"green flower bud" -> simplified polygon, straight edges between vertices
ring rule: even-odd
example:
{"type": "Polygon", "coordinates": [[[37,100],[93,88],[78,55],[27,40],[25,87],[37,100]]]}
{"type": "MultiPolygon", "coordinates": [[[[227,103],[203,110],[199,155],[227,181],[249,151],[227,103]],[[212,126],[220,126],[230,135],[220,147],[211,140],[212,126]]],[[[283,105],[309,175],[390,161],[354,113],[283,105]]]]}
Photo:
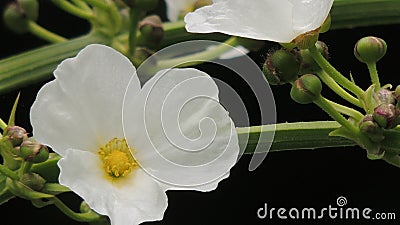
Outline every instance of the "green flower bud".
{"type": "Polygon", "coordinates": [[[38,17],[38,13],[39,7],[37,0],[20,0],[16,2],[9,4],[3,13],[3,19],[7,27],[13,31],[20,34],[27,33],[29,30],[28,24],[30,20],[32,21],[36,21],[38,17]]]}
{"type": "Polygon", "coordinates": [[[138,8],[145,11],[150,11],[156,8],[158,4],[158,0],[123,0],[126,5],[133,8],[138,8]]]}
{"type": "Polygon", "coordinates": [[[160,17],[156,15],[152,15],[144,18],[139,24],[139,28],[142,35],[146,40],[150,47],[154,47],[158,46],[161,42],[164,36],[164,32],[163,25],[162,21],[160,17]]]}
{"type": "Polygon", "coordinates": [[[380,104],[382,105],[377,106],[374,110],[373,117],[374,119],[379,125],[380,126],[385,129],[391,129],[397,126],[399,119],[400,111],[393,104],[385,103],[380,104]]]}
{"type": "Polygon", "coordinates": [[[378,103],[383,103],[395,104],[396,99],[394,93],[391,91],[385,88],[381,88],[380,90],[376,92],[375,97],[378,103]]]}
{"type": "Polygon", "coordinates": [[[5,137],[6,136],[13,146],[14,147],[19,146],[23,141],[23,140],[28,138],[26,130],[24,128],[17,126],[6,127],[5,137]]]}
{"type": "Polygon", "coordinates": [[[362,62],[367,64],[371,63],[375,63],[378,61],[386,54],[387,48],[386,42],[382,39],[375,37],[369,36],[361,39],[357,42],[354,48],[354,54],[357,59],[362,62]]]}
{"type": "Polygon", "coordinates": [[[374,120],[372,114],[367,114],[360,122],[359,127],[361,132],[365,134],[374,142],[380,142],[384,139],[383,130],[374,120]]]}
{"type": "MultiPolygon", "coordinates": [[[[300,53],[302,60],[300,70],[300,74],[312,73],[316,73],[316,72],[321,70],[321,69],[317,63],[315,61],[311,55],[308,49],[302,49],[301,48],[300,53]]],[[[328,47],[324,42],[320,41],[319,40],[316,44],[318,51],[327,59],[329,58],[329,54],[328,47]]]]}
{"type": "Polygon", "coordinates": [[[24,140],[21,145],[19,151],[20,149],[20,155],[23,159],[32,163],[40,163],[46,161],[49,157],[49,152],[46,146],[36,142],[33,138],[27,138],[29,139],[24,140]]]}
{"type": "Polygon", "coordinates": [[[35,173],[25,173],[22,177],[20,181],[22,183],[33,190],[37,191],[41,191],[43,189],[44,185],[46,182],[46,180],[39,175],[35,173]]]}
{"type": "Polygon", "coordinates": [[[298,103],[303,104],[307,104],[311,103],[316,100],[320,96],[322,89],[322,85],[320,79],[316,76],[312,74],[305,74],[296,80],[292,86],[290,93],[292,99],[298,103]]]}
{"type": "Polygon", "coordinates": [[[299,55],[294,51],[290,51],[281,49],[281,50],[276,51],[269,54],[263,66],[263,72],[266,78],[270,84],[275,85],[279,85],[283,84],[288,83],[295,80],[299,71],[300,65],[299,55]]]}

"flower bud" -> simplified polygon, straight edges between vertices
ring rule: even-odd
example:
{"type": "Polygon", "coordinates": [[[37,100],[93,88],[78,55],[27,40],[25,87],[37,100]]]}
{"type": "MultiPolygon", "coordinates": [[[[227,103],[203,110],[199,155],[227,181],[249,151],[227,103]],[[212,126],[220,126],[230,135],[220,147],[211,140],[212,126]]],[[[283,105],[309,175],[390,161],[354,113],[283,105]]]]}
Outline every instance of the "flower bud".
{"type": "MultiPolygon", "coordinates": [[[[308,49],[302,49],[301,48],[300,53],[302,60],[300,70],[300,74],[312,73],[316,73],[316,72],[321,70],[321,69],[317,63],[315,61],[311,55],[308,49]]],[[[316,44],[318,51],[327,59],[329,58],[329,54],[328,47],[324,42],[320,41],[319,40],[316,44]]]]}
{"type": "Polygon", "coordinates": [[[296,80],[292,86],[290,93],[290,95],[295,102],[302,104],[306,104],[311,103],[316,100],[320,96],[322,89],[322,85],[320,79],[316,76],[312,74],[305,74],[296,80]]]}
{"type": "Polygon", "coordinates": [[[37,0],[21,0],[14,3],[9,4],[3,13],[3,19],[7,27],[13,31],[20,34],[26,33],[29,31],[28,24],[29,21],[36,21],[38,17],[39,7],[37,0]]]}
{"type": "Polygon", "coordinates": [[[281,50],[276,51],[269,54],[263,66],[263,72],[266,78],[270,84],[275,85],[279,85],[287,83],[295,80],[299,71],[300,65],[299,55],[294,51],[290,51],[281,49],[281,50]]]}
{"type": "Polygon", "coordinates": [[[17,126],[12,126],[6,128],[5,136],[7,136],[9,141],[10,141],[13,146],[14,147],[19,146],[23,141],[23,140],[28,138],[26,130],[24,128],[17,126]]]}
{"type": "Polygon", "coordinates": [[[359,127],[361,132],[365,134],[374,142],[381,142],[384,138],[383,131],[381,127],[374,121],[373,116],[372,114],[367,114],[360,122],[359,127]]]}
{"type": "Polygon", "coordinates": [[[399,119],[400,111],[392,104],[386,103],[382,103],[374,109],[373,117],[374,119],[379,125],[380,126],[385,129],[391,129],[397,126],[399,119]]]}
{"type": "Polygon", "coordinates": [[[396,104],[395,103],[396,99],[394,93],[391,91],[385,88],[382,88],[378,91],[377,91],[375,95],[377,102],[382,103],[396,104]]]}
{"type": "Polygon", "coordinates": [[[375,37],[369,36],[361,39],[357,42],[354,48],[354,54],[357,59],[362,62],[367,64],[371,63],[375,63],[378,61],[386,54],[387,48],[386,42],[382,39],[375,37]]]}
{"type": "Polygon", "coordinates": [[[38,163],[43,162],[47,160],[49,156],[49,152],[46,146],[36,142],[33,138],[29,138],[25,140],[24,140],[21,145],[19,151],[20,149],[20,155],[23,159],[32,163],[38,163]]]}
{"type": "MultiPolygon", "coordinates": [[[[155,53],[155,52],[149,49],[142,47],[137,47],[134,54],[133,61],[135,65],[140,65],[152,55],[155,53]]],[[[154,65],[156,63],[155,61],[154,65]]]]}
{"type": "Polygon", "coordinates": [[[147,43],[151,45],[150,47],[154,47],[158,45],[162,40],[164,36],[164,32],[163,25],[162,21],[160,17],[156,15],[146,16],[139,24],[139,27],[140,31],[143,36],[147,41],[147,43]]]}
{"type": "Polygon", "coordinates": [[[46,180],[39,175],[35,173],[25,173],[22,177],[20,181],[22,183],[27,186],[33,190],[37,191],[41,191],[43,189],[44,185],[46,182],[46,180]]]}

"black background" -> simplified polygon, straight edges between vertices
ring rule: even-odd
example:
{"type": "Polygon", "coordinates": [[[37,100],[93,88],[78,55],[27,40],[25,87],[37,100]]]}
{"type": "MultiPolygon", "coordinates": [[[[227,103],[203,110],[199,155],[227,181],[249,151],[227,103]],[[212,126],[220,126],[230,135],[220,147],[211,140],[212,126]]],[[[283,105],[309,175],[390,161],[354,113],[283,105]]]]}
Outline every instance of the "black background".
{"type": "MultiPolygon", "coordinates": [[[[348,201],[347,207],[371,208],[375,212],[396,212],[397,221],[389,221],[324,220],[323,224],[396,224],[400,219],[398,182],[400,170],[382,161],[367,160],[365,151],[357,147],[348,147],[273,153],[269,154],[261,166],[253,172],[248,172],[249,156],[244,156],[232,170],[229,178],[221,182],[215,191],[208,193],[189,191],[168,191],[169,205],[165,213],[163,221],[151,224],[281,224],[321,222],[322,221],[257,219],[256,211],[266,203],[271,207],[301,208],[308,207],[323,208],[329,205],[336,206],[336,199],[340,196],[346,197],[348,201]]],[[[359,38],[369,35],[373,35],[383,38],[388,44],[388,54],[377,64],[382,83],[398,84],[400,47],[398,36],[400,32],[400,25],[391,25],[352,29],[335,30],[322,35],[320,39],[326,42],[330,49],[331,63],[346,75],[352,73],[357,83],[364,88],[368,88],[369,76],[366,67],[353,57],[353,46],[359,38]]],[[[82,224],[69,219],[52,206],[37,210],[28,200],[14,199],[0,207],[0,223],[6,225],[27,223],[34,224],[82,224]]],[[[278,122],[287,122],[321,120],[330,119],[314,105],[299,105],[289,98],[289,86],[272,87],[276,102],[278,122]]],[[[70,38],[84,34],[90,27],[86,22],[68,15],[54,7],[47,1],[40,1],[40,17],[38,23],[51,30],[70,38]]],[[[47,44],[31,35],[16,35],[0,24],[0,59],[47,44]]],[[[31,131],[29,120],[29,109],[43,83],[21,89],[21,98],[17,116],[17,123],[31,131]]],[[[6,121],[17,92],[0,96],[0,117],[6,121]]],[[[251,121],[255,126],[259,123],[256,104],[249,92],[239,87],[239,93],[246,99],[249,111],[253,112],[251,121]]],[[[79,205],[79,198],[71,193],[62,197],[75,208],[79,205]]],[[[249,54],[260,65],[267,49],[262,51],[249,54]]],[[[324,94],[334,100],[341,101],[325,89],[324,94]]],[[[217,77],[228,82],[236,79],[217,77]]],[[[163,10],[164,5],[161,1],[159,11],[163,10]]],[[[7,1],[1,1],[1,9],[7,1]]],[[[272,47],[273,43],[268,43],[267,47],[272,47]]],[[[231,83],[235,88],[239,85],[231,83]]]]}

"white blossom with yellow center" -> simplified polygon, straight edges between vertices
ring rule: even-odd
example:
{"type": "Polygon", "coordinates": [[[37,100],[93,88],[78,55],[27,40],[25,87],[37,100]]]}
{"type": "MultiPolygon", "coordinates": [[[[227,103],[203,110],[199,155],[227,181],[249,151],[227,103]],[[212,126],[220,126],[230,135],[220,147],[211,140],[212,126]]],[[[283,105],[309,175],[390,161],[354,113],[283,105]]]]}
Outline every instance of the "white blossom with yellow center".
{"type": "Polygon", "coordinates": [[[220,32],[230,35],[260,40],[266,40],[284,43],[289,43],[300,35],[319,28],[323,23],[327,17],[332,6],[334,0],[253,0],[249,1],[241,0],[213,0],[214,4],[197,9],[194,13],[188,13],[184,18],[187,31],[195,33],[203,33],[220,32]]]}
{"type": "Polygon", "coordinates": [[[145,221],[161,220],[167,207],[166,190],[177,189],[208,191],[215,189],[219,181],[227,177],[231,168],[236,162],[239,152],[238,140],[234,125],[227,113],[218,103],[218,89],[214,82],[206,73],[193,69],[174,69],[159,72],[144,85],[142,90],[134,67],[128,59],[118,52],[106,46],[94,44],[86,47],[74,58],[65,60],[59,65],[54,73],[55,79],[42,87],[31,109],[31,120],[35,138],[42,143],[48,145],[62,157],[58,164],[60,171],[59,182],[81,196],[94,211],[109,217],[113,225],[127,225],[138,224],[145,221]],[[211,101],[195,101],[196,104],[182,110],[181,121],[176,121],[175,109],[187,103],[183,96],[192,96],[199,93],[211,101]],[[185,145],[179,140],[174,143],[174,138],[183,134],[194,144],[185,145]],[[199,123],[199,118],[215,118],[215,123],[199,123]],[[187,150],[202,148],[202,153],[186,151],[182,154],[179,144],[187,150]],[[160,115],[167,121],[166,130],[158,129],[163,122],[158,119],[160,115]],[[169,90],[179,90],[179,95],[171,95],[169,90]],[[129,85],[124,105],[124,95],[129,85]],[[163,161],[173,162],[173,167],[163,161]],[[158,112],[161,106],[166,111],[158,112]],[[176,96],[165,100],[167,96],[176,96]],[[211,143],[209,138],[215,135],[211,143]],[[157,157],[161,155],[168,158],[157,157]]]}

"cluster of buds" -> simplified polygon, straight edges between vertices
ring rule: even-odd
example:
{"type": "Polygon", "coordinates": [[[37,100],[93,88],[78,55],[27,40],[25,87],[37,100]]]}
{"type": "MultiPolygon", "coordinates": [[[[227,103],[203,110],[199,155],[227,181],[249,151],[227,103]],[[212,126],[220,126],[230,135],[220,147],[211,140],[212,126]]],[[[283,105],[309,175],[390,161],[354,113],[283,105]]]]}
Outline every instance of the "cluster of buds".
{"type": "Polygon", "coordinates": [[[49,157],[49,152],[46,146],[43,145],[34,140],[32,137],[28,137],[26,130],[24,128],[17,126],[12,126],[6,128],[5,134],[3,140],[8,143],[9,148],[10,152],[16,156],[21,158],[26,161],[32,163],[40,163],[46,161],[49,157]]]}
{"type": "MultiPolygon", "coordinates": [[[[308,74],[312,74],[317,72],[321,70],[320,68],[311,56],[308,49],[297,49],[299,48],[287,49],[283,48],[272,52],[268,54],[265,62],[263,65],[263,72],[269,84],[276,85],[281,85],[293,82],[297,79],[299,75],[308,74]]],[[[325,58],[328,58],[328,47],[324,42],[318,41],[316,44],[317,48],[325,58]]]]}
{"type": "Polygon", "coordinates": [[[371,140],[375,142],[379,142],[384,139],[383,132],[384,129],[392,129],[400,124],[400,85],[394,90],[396,91],[391,91],[386,88],[382,88],[373,94],[374,105],[373,114],[367,114],[360,123],[359,125],[361,132],[362,132],[369,136],[371,140]]]}
{"type": "Polygon", "coordinates": [[[400,122],[400,86],[398,86],[394,92],[384,88],[380,89],[377,93],[375,98],[379,104],[374,108],[373,118],[378,124],[380,126],[385,129],[391,129],[397,126],[400,122]]]}

